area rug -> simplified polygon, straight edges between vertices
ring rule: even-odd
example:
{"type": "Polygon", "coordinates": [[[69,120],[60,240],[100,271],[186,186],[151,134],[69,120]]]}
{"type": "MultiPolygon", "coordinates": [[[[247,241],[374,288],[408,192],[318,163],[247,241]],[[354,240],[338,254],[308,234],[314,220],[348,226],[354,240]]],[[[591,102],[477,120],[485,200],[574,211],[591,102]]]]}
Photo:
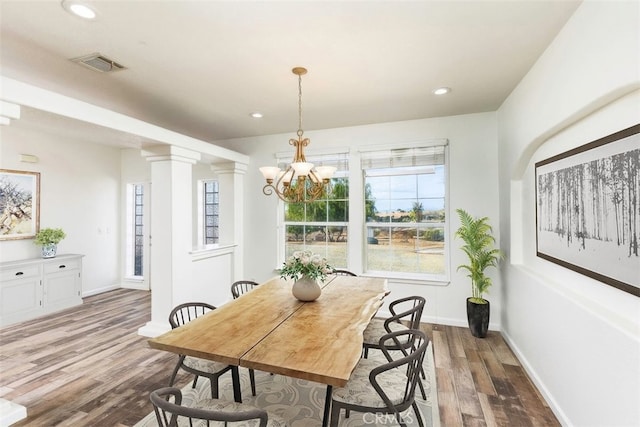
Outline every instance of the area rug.
{"type": "MultiPolygon", "coordinates": [[[[240,368],[243,402],[265,409],[282,417],[293,427],[317,427],[321,425],[326,393],[326,385],[259,371],[255,371],[257,397],[251,396],[248,369],[240,368]]],[[[440,427],[432,344],[430,344],[425,355],[424,368],[426,378],[422,380],[427,397],[424,401],[418,388],[416,391],[416,400],[425,426],[440,427]]],[[[393,420],[352,412],[349,418],[345,418],[343,410],[339,424],[342,427],[356,427],[382,425],[397,425],[393,420]]],[[[198,400],[211,398],[208,379],[200,378],[195,390],[189,385],[183,389],[184,404],[198,400]]],[[[233,392],[230,375],[225,374],[220,380],[220,397],[229,400],[233,400],[233,392]]],[[[145,427],[158,426],[153,411],[133,427],[145,427]]],[[[418,426],[412,408],[406,412],[405,421],[412,426],[418,426]]],[[[384,357],[380,351],[371,351],[369,357],[384,362],[384,357]]]]}

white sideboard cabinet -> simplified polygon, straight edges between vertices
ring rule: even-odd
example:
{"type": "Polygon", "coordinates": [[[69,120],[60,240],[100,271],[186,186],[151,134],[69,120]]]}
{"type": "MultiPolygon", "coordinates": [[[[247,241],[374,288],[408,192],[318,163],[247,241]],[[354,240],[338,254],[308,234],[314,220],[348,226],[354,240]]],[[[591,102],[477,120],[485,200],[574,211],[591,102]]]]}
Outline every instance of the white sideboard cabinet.
{"type": "Polygon", "coordinates": [[[0,327],[27,320],[77,305],[82,304],[82,255],[74,254],[61,254],[49,259],[38,258],[6,262],[0,263],[0,327]]]}

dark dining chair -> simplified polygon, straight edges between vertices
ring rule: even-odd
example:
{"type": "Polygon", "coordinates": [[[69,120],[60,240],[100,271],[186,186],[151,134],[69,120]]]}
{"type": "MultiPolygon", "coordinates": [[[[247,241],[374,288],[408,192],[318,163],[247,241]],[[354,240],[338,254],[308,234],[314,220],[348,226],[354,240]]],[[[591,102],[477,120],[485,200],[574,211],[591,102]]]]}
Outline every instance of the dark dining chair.
{"type": "Polygon", "coordinates": [[[172,386],[151,391],[150,398],[153,405],[157,422],[160,427],[191,426],[227,425],[227,423],[249,421],[241,425],[261,427],[286,427],[288,422],[276,415],[251,405],[217,399],[209,399],[197,401],[190,405],[183,405],[183,396],[181,390],[172,386]]]}
{"type": "MultiPolygon", "coordinates": [[[[426,302],[425,298],[420,296],[409,296],[392,301],[389,305],[389,311],[393,315],[386,319],[376,318],[372,319],[363,334],[363,352],[364,358],[368,358],[368,353],[370,349],[380,349],[380,338],[386,334],[396,331],[401,331],[411,329],[419,330],[422,315],[426,302]]],[[[426,399],[426,393],[420,381],[419,385],[423,399],[426,399]]],[[[395,350],[403,350],[402,346],[395,350]]]]}
{"type": "MultiPolygon", "coordinates": [[[[169,387],[173,386],[178,372],[181,368],[186,371],[195,375],[192,388],[196,387],[198,378],[202,376],[209,379],[211,388],[211,395],[213,399],[217,399],[219,394],[218,385],[220,376],[231,370],[234,394],[234,399],[238,402],[242,402],[238,367],[200,358],[183,355],[179,355],[179,359],[173,372],[169,383],[169,387]]],[[[206,303],[200,302],[189,302],[178,305],[170,312],[169,319],[170,324],[173,330],[211,311],[216,309],[216,307],[206,303]]]]}
{"type": "Polygon", "coordinates": [[[334,269],[331,274],[343,276],[357,276],[356,274],[350,271],[343,269],[334,269]]]}
{"type": "Polygon", "coordinates": [[[249,280],[241,280],[234,282],[231,286],[231,292],[234,299],[238,298],[241,295],[250,291],[260,285],[257,282],[249,280]]]}
{"type": "Polygon", "coordinates": [[[334,389],[332,393],[330,426],[337,426],[341,410],[345,409],[348,417],[349,411],[392,415],[399,424],[404,427],[406,423],[401,414],[411,407],[414,411],[417,422],[420,427],[424,425],[420,412],[415,401],[415,391],[417,384],[421,384],[420,375],[424,358],[429,341],[423,331],[410,329],[390,333],[381,337],[378,346],[386,357],[386,362],[382,362],[371,359],[361,359],[344,387],[334,389]],[[400,347],[406,349],[406,354],[395,351],[400,347]],[[394,359],[393,355],[398,356],[394,359]]]}
{"type": "MultiPolygon", "coordinates": [[[[234,282],[231,286],[231,292],[234,300],[241,295],[249,292],[259,285],[257,282],[249,280],[242,280],[234,282]]],[[[252,395],[256,397],[255,374],[253,369],[249,368],[249,373],[252,395]]]]}

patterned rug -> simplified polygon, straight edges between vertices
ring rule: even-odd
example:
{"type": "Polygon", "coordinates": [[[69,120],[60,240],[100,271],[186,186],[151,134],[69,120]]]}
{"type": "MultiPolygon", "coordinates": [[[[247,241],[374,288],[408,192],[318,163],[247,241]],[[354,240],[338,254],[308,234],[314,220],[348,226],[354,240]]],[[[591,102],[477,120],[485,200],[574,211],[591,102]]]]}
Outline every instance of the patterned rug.
{"type": "MultiPolygon", "coordinates": [[[[326,386],[322,384],[259,371],[255,371],[257,397],[251,396],[248,369],[240,368],[243,402],[265,409],[282,417],[293,427],[320,427],[325,402],[326,386]]],[[[426,378],[423,382],[427,398],[423,400],[419,389],[416,390],[416,401],[420,410],[425,426],[440,427],[432,345],[430,344],[425,355],[424,368],[426,378]]],[[[398,425],[390,419],[378,418],[371,414],[361,414],[353,411],[347,420],[342,410],[339,425],[343,427],[356,427],[382,425],[398,425]]],[[[200,378],[195,391],[188,386],[183,389],[184,403],[210,398],[210,388],[208,380],[200,378]]],[[[220,397],[229,400],[233,400],[233,392],[230,375],[225,374],[220,380],[220,397]]],[[[158,426],[153,411],[133,427],[145,427],[158,426]]],[[[412,408],[406,412],[405,421],[412,426],[418,426],[412,408]]],[[[384,357],[380,351],[371,351],[368,358],[385,362],[384,357]]]]}

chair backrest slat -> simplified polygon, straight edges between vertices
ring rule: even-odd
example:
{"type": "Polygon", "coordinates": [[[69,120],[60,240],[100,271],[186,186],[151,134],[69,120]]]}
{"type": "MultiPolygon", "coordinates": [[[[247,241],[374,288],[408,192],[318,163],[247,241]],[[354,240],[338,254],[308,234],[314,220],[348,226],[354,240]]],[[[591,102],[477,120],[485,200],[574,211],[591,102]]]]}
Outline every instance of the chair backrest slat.
{"type": "Polygon", "coordinates": [[[260,285],[257,282],[249,280],[241,280],[235,282],[231,285],[231,289],[232,295],[234,299],[238,298],[241,295],[250,291],[260,285]]]}
{"type": "Polygon", "coordinates": [[[215,306],[201,302],[187,302],[177,306],[169,313],[169,319],[172,329],[174,329],[191,321],[216,308],[215,306]]]}
{"type": "Polygon", "coordinates": [[[342,269],[334,269],[331,274],[342,276],[352,276],[356,277],[358,276],[354,273],[350,271],[342,269]]]}

